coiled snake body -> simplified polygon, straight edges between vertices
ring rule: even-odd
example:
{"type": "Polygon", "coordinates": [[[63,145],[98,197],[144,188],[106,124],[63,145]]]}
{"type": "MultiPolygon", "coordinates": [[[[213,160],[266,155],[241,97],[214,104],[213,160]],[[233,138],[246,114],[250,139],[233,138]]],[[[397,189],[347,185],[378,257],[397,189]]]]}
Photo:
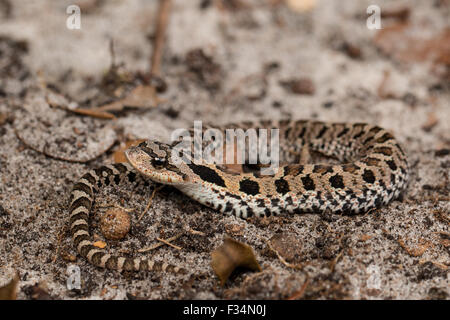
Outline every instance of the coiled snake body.
{"type": "Polygon", "coordinates": [[[408,177],[408,166],[406,156],[396,140],[390,133],[380,127],[363,123],[330,123],[304,120],[300,121],[283,120],[226,125],[226,129],[239,128],[279,128],[280,148],[280,158],[285,161],[292,162],[298,161],[299,151],[305,148],[338,159],[341,164],[307,164],[291,163],[280,167],[276,174],[269,176],[262,176],[255,172],[232,173],[217,165],[202,163],[172,163],[172,145],[150,140],[127,150],[126,155],[132,166],[125,164],[108,165],[88,172],[76,183],[71,193],[70,218],[70,226],[73,240],[78,252],[96,266],[117,270],[155,270],[183,272],[182,268],[142,258],[129,258],[111,255],[93,245],[90,237],[88,218],[94,199],[94,192],[103,185],[118,184],[124,179],[134,182],[146,183],[142,176],[155,182],[172,185],[187,195],[203,204],[226,214],[244,218],[268,216],[281,213],[328,212],[344,214],[362,213],[385,204],[400,195],[406,185],[408,177]]]}

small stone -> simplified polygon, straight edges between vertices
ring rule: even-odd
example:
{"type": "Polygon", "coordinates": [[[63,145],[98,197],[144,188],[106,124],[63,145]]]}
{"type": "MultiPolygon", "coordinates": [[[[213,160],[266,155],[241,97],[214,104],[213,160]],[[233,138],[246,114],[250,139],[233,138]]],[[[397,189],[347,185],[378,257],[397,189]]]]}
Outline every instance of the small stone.
{"type": "Polygon", "coordinates": [[[240,235],[244,234],[242,232],[244,228],[244,226],[243,225],[233,224],[227,224],[229,225],[225,225],[225,229],[228,234],[235,235],[240,235]]]}
{"type": "Polygon", "coordinates": [[[131,220],[129,214],[122,209],[118,208],[112,208],[105,213],[102,217],[100,223],[100,229],[103,235],[107,239],[114,240],[118,240],[122,239],[126,236],[129,231],[131,227],[131,220]]]}
{"type": "Polygon", "coordinates": [[[279,101],[273,101],[272,105],[273,107],[274,108],[280,108],[284,105],[279,101]]]}
{"type": "Polygon", "coordinates": [[[294,234],[288,233],[280,233],[282,234],[277,234],[273,236],[270,240],[271,245],[278,253],[280,255],[287,261],[290,262],[297,261],[302,255],[302,244],[300,240],[294,234]]]}
{"type": "Polygon", "coordinates": [[[334,102],[332,101],[328,101],[324,103],[323,104],[322,106],[327,109],[331,108],[333,106],[334,102]]]}
{"type": "Polygon", "coordinates": [[[284,88],[294,94],[296,94],[313,95],[315,92],[315,88],[314,84],[312,80],[308,78],[299,78],[297,79],[293,79],[282,81],[280,83],[284,88]]]}
{"type": "Polygon", "coordinates": [[[348,42],[344,42],[341,47],[342,51],[347,54],[350,58],[355,59],[361,59],[362,57],[362,53],[360,48],[348,42]]]}

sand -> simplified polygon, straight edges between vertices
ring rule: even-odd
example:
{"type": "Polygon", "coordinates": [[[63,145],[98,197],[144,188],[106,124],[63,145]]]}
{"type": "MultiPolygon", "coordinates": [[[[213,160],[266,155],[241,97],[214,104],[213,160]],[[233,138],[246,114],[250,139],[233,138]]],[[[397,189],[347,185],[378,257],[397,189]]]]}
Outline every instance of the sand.
{"type": "MultiPolygon", "coordinates": [[[[410,58],[394,45],[417,45],[426,40],[407,42],[403,38],[436,39],[448,26],[448,1],[433,1],[316,1],[312,9],[300,12],[270,1],[231,1],[233,5],[219,6],[208,1],[174,1],[161,68],[168,89],[158,97],[166,101],[156,107],[125,110],[114,120],[85,117],[47,105],[43,83],[67,96],[68,100],[89,108],[108,101],[99,84],[111,66],[110,39],[114,39],[115,64],[135,80],[137,72],[145,73],[149,66],[157,2],[144,0],[116,1],[82,1],[81,31],[66,29],[66,8],[71,1],[0,1],[0,286],[6,284],[17,270],[20,278],[17,299],[49,298],[54,299],[285,299],[296,295],[307,280],[306,290],[299,296],[304,299],[449,299],[449,236],[450,98],[448,74],[444,76],[434,54],[410,58]],[[375,123],[391,131],[405,148],[411,167],[410,183],[403,198],[369,214],[353,216],[322,216],[313,214],[245,220],[220,215],[167,186],[156,192],[150,210],[138,221],[153,191],[126,184],[117,189],[103,188],[97,197],[92,224],[96,239],[103,240],[97,224],[105,205],[119,205],[133,209],[131,231],[123,241],[107,241],[107,250],[131,255],[164,239],[185,232],[174,244],[182,249],[164,246],[146,253],[156,259],[189,266],[189,274],[184,276],[159,273],[124,274],[97,269],[75,254],[68,231],[68,204],[71,187],[85,171],[113,161],[112,155],[121,142],[135,138],[168,139],[173,129],[191,127],[194,120],[219,124],[236,121],[286,118],[375,123]],[[234,273],[222,288],[211,267],[210,253],[221,244],[226,235],[250,245],[263,271],[234,273]],[[409,7],[409,33],[394,40],[378,39],[379,31],[366,28],[366,8],[376,2],[384,12],[409,7]],[[81,289],[67,289],[68,268],[75,265],[81,270],[81,289]],[[296,94],[281,84],[293,79],[307,79],[307,94],[296,94]],[[269,241],[288,263],[283,263],[269,247],[269,241]],[[52,158],[57,158],[91,160],[86,163],[75,163],[52,158]],[[190,51],[193,58],[204,59],[199,66],[186,57],[190,51]]],[[[382,18],[383,31],[402,21],[400,17],[382,18]]],[[[405,50],[413,55],[417,48],[405,50]]]]}

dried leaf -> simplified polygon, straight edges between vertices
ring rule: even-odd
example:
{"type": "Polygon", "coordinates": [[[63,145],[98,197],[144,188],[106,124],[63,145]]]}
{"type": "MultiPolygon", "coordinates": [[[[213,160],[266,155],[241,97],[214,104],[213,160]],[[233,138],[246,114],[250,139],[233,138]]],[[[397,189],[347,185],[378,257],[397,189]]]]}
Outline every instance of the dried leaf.
{"type": "Polygon", "coordinates": [[[362,53],[361,48],[349,42],[345,41],[342,44],[341,49],[343,52],[347,54],[350,58],[355,59],[361,59],[362,57],[362,53]]]}
{"type": "Polygon", "coordinates": [[[137,108],[153,106],[153,108],[164,101],[158,97],[155,88],[151,86],[140,85],[132,90],[125,98],[119,100],[99,107],[93,110],[105,112],[106,111],[122,111],[126,107],[135,107],[137,108]]]}
{"type": "Polygon", "coordinates": [[[12,122],[13,120],[13,118],[11,114],[5,113],[0,113],[0,126],[1,126],[8,122],[12,122]]]}
{"type": "Polygon", "coordinates": [[[137,140],[132,140],[125,142],[125,146],[117,150],[113,155],[113,159],[114,163],[126,163],[127,161],[125,154],[125,151],[132,146],[136,146],[142,142],[147,141],[144,139],[135,139],[137,140]]]}
{"type": "Polygon", "coordinates": [[[101,111],[100,111],[96,108],[91,109],[77,108],[75,109],[69,109],[69,111],[82,115],[84,115],[102,119],[115,119],[116,117],[112,114],[107,112],[101,111]]]}
{"type": "Polygon", "coordinates": [[[404,22],[408,20],[410,16],[410,10],[407,6],[402,8],[392,9],[385,9],[381,11],[381,18],[387,18],[385,19],[391,18],[399,20],[404,22]]]}
{"type": "Polygon", "coordinates": [[[301,13],[309,11],[313,9],[316,5],[316,0],[285,0],[288,7],[294,11],[301,13]]]}
{"type": "Polygon", "coordinates": [[[261,271],[261,268],[256,260],[254,253],[251,247],[248,245],[227,237],[224,240],[223,244],[211,253],[211,259],[212,257],[211,265],[214,271],[219,278],[222,286],[223,286],[231,274],[236,268],[240,267],[256,271],[261,271]]]}
{"type": "Polygon", "coordinates": [[[434,112],[430,112],[428,115],[426,122],[422,125],[422,129],[427,132],[429,132],[437,125],[439,121],[435,113],[434,112]]]}
{"type": "Polygon", "coordinates": [[[0,287],[0,300],[16,300],[19,278],[18,273],[16,273],[12,280],[9,283],[2,287],[0,287]]]}
{"type": "Polygon", "coordinates": [[[107,244],[105,242],[101,241],[97,241],[93,243],[93,246],[97,247],[101,249],[105,248],[107,244]]]}
{"type": "Polygon", "coordinates": [[[215,4],[218,8],[220,10],[236,11],[248,9],[251,7],[244,1],[240,0],[219,0],[221,1],[216,1],[215,4]]]}
{"type": "Polygon", "coordinates": [[[423,62],[432,61],[436,64],[449,64],[450,48],[450,28],[444,29],[441,33],[437,34],[430,38],[419,37],[418,34],[422,34],[420,29],[422,26],[411,25],[407,23],[399,23],[385,27],[378,32],[374,39],[375,45],[386,54],[393,57],[398,60],[404,62],[423,62]]]}
{"type": "Polygon", "coordinates": [[[66,97],[59,93],[49,88],[45,87],[46,96],[46,100],[49,105],[54,108],[58,108],[64,110],[78,114],[83,115],[104,119],[115,119],[115,116],[113,114],[98,110],[94,109],[90,109],[80,108],[78,104],[74,101],[70,102],[66,97]]]}
{"type": "Polygon", "coordinates": [[[53,299],[49,293],[48,294],[48,289],[46,284],[44,283],[39,283],[32,286],[28,286],[23,290],[34,300],[51,300],[53,299]]]}

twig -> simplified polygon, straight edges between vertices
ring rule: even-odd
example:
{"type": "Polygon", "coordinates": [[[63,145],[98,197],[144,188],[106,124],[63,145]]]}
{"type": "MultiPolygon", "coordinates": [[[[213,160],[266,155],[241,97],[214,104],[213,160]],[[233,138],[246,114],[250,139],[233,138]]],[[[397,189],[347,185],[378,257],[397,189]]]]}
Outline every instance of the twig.
{"type": "Polygon", "coordinates": [[[188,232],[194,235],[198,235],[205,236],[207,235],[203,232],[196,230],[190,228],[188,231],[190,231],[188,232]]]}
{"type": "MultiPolygon", "coordinates": [[[[158,243],[154,245],[147,248],[139,249],[138,252],[143,253],[153,250],[162,246],[166,244],[167,243],[161,242],[163,243],[158,243]]],[[[167,239],[164,241],[174,241],[179,238],[183,235],[185,234],[183,233],[181,233],[177,235],[167,239]]]]}
{"type": "Polygon", "coordinates": [[[55,252],[55,256],[52,262],[55,263],[58,257],[60,250],[62,240],[63,236],[67,229],[66,230],[67,226],[65,224],[60,230],[57,237],[57,243],[55,252]]]}
{"type": "Polygon", "coordinates": [[[306,289],[309,284],[309,279],[307,278],[299,290],[292,295],[286,300],[297,300],[299,299],[303,296],[306,289]]]}
{"type": "Polygon", "coordinates": [[[159,3],[156,26],[154,42],[153,43],[153,52],[151,58],[150,75],[159,76],[160,74],[160,68],[163,50],[164,45],[165,41],[165,35],[167,27],[170,14],[171,4],[171,0],[160,0],[159,3]]]}
{"type": "Polygon", "coordinates": [[[399,244],[410,256],[415,257],[419,257],[423,255],[428,248],[432,246],[432,243],[429,241],[423,240],[421,244],[419,244],[419,248],[413,248],[415,249],[410,248],[405,244],[404,240],[399,237],[398,242],[399,244]]]}
{"type": "Polygon", "coordinates": [[[155,238],[159,241],[174,248],[178,250],[181,250],[182,248],[173,244],[166,240],[159,238],[155,238]]]}
{"type": "Polygon", "coordinates": [[[153,199],[157,191],[161,190],[164,186],[159,186],[154,189],[147,205],[146,208],[140,216],[139,215],[138,222],[139,222],[147,212],[151,206],[152,204],[153,199]]]}
{"type": "Polygon", "coordinates": [[[344,252],[343,248],[336,257],[336,258],[332,260],[329,266],[330,268],[331,273],[334,272],[335,267],[338,261],[341,257],[343,254],[343,250],[344,252]]]}
{"type": "Polygon", "coordinates": [[[109,48],[111,58],[111,62],[110,69],[114,69],[116,68],[115,57],[114,41],[112,38],[110,39],[109,48]]]}
{"type": "MultiPolygon", "coordinates": [[[[150,84],[148,85],[140,85],[136,87],[123,98],[113,102],[91,109],[88,112],[82,108],[77,110],[78,113],[82,112],[86,115],[108,118],[115,116],[107,111],[121,111],[127,107],[140,108],[149,106],[149,101],[152,101],[154,107],[155,106],[166,101],[157,97],[157,89],[155,85],[150,84]]],[[[160,0],[158,9],[154,40],[153,43],[153,50],[150,61],[150,80],[152,77],[159,78],[160,74],[160,69],[165,39],[165,35],[169,18],[171,4],[171,0],[160,0]]],[[[113,49],[112,44],[110,44],[110,50],[113,49]]]]}
{"type": "Polygon", "coordinates": [[[279,253],[271,244],[270,241],[266,241],[267,244],[270,250],[272,250],[277,256],[280,261],[286,266],[290,268],[296,269],[299,270],[303,268],[303,265],[301,264],[292,264],[286,261],[279,253]]]}

